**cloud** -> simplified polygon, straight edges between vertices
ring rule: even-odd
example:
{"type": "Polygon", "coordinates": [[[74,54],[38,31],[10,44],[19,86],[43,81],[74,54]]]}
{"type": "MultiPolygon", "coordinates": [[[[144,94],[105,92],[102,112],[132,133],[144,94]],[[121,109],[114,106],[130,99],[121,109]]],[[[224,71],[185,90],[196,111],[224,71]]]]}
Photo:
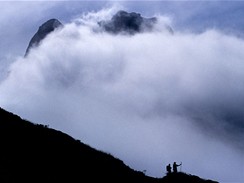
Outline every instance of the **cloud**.
{"type": "Polygon", "coordinates": [[[183,162],[183,171],[207,178],[216,179],[220,181],[243,181],[243,122],[244,116],[242,112],[244,95],[243,51],[244,47],[243,40],[233,36],[229,36],[215,30],[210,30],[199,34],[175,32],[174,36],[165,29],[165,22],[168,18],[161,17],[156,29],[149,32],[139,33],[132,36],[124,35],[115,35],[100,31],[97,23],[97,17],[108,18],[112,16],[109,12],[115,12],[103,10],[96,13],[88,14],[70,23],[48,35],[38,48],[32,49],[27,58],[19,57],[11,66],[9,75],[0,85],[0,106],[10,110],[29,120],[39,123],[44,123],[53,128],[59,129],[98,149],[108,152],[121,159],[132,168],[142,170],[146,169],[148,175],[160,177],[164,175],[165,166],[172,161],[183,162]]]}

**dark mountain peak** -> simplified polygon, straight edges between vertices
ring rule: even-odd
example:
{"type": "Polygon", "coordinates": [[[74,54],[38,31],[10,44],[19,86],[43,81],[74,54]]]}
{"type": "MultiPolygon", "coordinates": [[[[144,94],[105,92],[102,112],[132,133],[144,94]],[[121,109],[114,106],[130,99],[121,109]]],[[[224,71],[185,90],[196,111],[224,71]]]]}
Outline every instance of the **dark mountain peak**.
{"type": "Polygon", "coordinates": [[[57,28],[62,27],[62,23],[59,20],[55,19],[51,19],[47,21],[40,26],[38,30],[32,38],[30,42],[26,51],[25,56],[27,56],[31,48],[38,46],[39,44],[46,36],[57,28]]]}
{"type": "Polygon", "coordinates": [[[52,31],[58,27],[62,25],[60,21],[56,19],[51,19],[45,22],[45,23],[40,26],[38,32],[40,33],[44,33],[42,34],[48,33],[52,31]]]}
{"type": "Polygon", "coordinates": [[[119,10],[109,21],[102,21],[98,23],[105,31],[116,34],[121,33],[133,34],[145,31],[146,30],[150,30],[152,29],[154,24],[157,22],[157,18],[155,17],[149,18],[145,18],[141,16],[141,14],[133,12],[129,13],[123,10],[119,10]]]}

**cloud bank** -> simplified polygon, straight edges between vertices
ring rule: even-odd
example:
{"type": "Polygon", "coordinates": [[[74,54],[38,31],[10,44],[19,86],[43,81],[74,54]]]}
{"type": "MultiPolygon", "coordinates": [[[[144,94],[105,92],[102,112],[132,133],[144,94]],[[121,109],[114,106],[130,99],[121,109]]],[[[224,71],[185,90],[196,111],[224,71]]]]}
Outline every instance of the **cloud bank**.
{"type": "Polygon", "coordinates": [[[96,148],[112,154],[120,159],[133,168],[140,170],[147,170],[148,175],[159,177],[164,176],[166,164],[174,161],[183,162],[182,171],[198,175],[204,178],[211,178],[220,181],[243,181],[243,147],[244,118],[243,108],[244,104],[244,53],[244,41],[234,36],[228,36],[218,31],[210,30],[200,34],[183,33],[175,31],[172,35],[164,26],[170,23],[169,18],[161,16],[155,28],[150,32],[139,33],[134,35],[115,35],[102,31],[98,26],[97,21],[111,18],[116,9],[110,9],[94,13],[87,14],[79,18],[48,35],[38,48],[32,49],[26,58],[20,57],[11,65],[9,75],[0,85],[0,105],[6,109],[13,111],[25,118],[38,123],[44,123],[53,128],[59,129],[96,148]]]}

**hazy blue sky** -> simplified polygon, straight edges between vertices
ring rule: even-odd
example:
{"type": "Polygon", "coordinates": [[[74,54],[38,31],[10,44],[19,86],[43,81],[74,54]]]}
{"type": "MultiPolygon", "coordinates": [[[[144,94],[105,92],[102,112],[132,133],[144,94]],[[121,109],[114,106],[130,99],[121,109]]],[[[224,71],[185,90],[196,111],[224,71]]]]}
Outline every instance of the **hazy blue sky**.
{"type": "Polygon", "coordinates": [[[147,175],[158,177],[165,176],[165,167],[168,163],[183,162],[182,171],[222,182],[244,182],[244,145],[243,140],[244,134],[244,51],[243,31],[244,25],[244,2],[238,1],[88,1],[0,1],[0,106],[34,122],[47,124],[53,128],[59,129],[98,149],[109,153],[121,159],[132,168],[139,170],[147,170],[147,175]],[[137,12],[146,17],[157,17],[159,21],[151,32],[141,33],[134,36],[114,35],[98,31],[97,20],[108,20],[120,9],[137,12]],[[27,58],[23,58],[26,49],[31,38],[36,32],[41,24],[52,18],[57,18],[64,24],[63,28],[52,33],[44,40],[38,48],[32,50],[27,58]],[[165,30],[165,25],[171,26],[174,31],[173,35],[165,30]]]}

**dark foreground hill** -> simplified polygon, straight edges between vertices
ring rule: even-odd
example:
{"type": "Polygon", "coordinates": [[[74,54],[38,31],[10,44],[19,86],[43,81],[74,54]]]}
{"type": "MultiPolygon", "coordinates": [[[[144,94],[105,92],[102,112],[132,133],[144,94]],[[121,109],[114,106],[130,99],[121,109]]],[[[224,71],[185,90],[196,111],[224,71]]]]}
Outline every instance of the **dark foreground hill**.
{"type": "Polygon", "coordinates": [[[120,160],[104,152],[98,151],[67,135],[61,132],[42,125],[36,124],[23,120],[19,117],[0,108],[0,183],[33,182],[67,182],[71,183],[76,182],[93,182],[97,181],[104,182],[159,183],[183,182],[194,183],[200,183],[213,182],[201,179],[198,177],[180,173],[165,177],[161,179],[145,176],[142,172],[136,171],[127,166],[120,160]]]}

